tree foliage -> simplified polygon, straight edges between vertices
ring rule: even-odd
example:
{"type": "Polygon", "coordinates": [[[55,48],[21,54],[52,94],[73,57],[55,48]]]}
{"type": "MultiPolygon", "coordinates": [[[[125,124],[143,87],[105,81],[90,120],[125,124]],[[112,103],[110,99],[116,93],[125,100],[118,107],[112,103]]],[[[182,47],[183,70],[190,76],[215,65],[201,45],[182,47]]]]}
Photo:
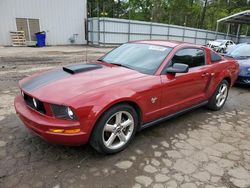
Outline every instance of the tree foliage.
{"type": "MultiPolygon", "coordinates": [[[[246,10],[250,9],[250,0],[88,0],[88,13],[89,17],[93,17],[104,16],[109,17],[129,19],[136,20],[149,21],[179,25],[198,28],[204,29],[215,30],[216,26],[216,20],[235,13],[246,10]]],[[[221,31],[225,31],[228,29],[225,27],[221,27],[221,31]]]]}

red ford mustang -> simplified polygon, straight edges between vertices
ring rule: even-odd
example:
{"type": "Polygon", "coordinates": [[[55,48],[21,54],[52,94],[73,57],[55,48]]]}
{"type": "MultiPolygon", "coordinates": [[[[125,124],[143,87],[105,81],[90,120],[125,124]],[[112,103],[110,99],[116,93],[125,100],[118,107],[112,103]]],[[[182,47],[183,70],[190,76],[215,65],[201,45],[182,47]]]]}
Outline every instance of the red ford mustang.
{"type": "Polygon", "coordinates": [[[95,62],[84,64],[71,65],[37,74],[19,81],[21,92],[15,99],[15,108],[20,118],[28,128],[44,139],[50,142],[67,145],[80,145],[88,142],[98,151],[105,153],[116,153],[127,147],[137,131],[193,109],[204,105],[213,110],[218,110],[222,108],[227,98],[229,89],[236,80],[239,70],[238,64],[232,59],[226,59],[218,54],[203,46],[170,41],[136,41],[124,44],[108,53],[95,62]]]}

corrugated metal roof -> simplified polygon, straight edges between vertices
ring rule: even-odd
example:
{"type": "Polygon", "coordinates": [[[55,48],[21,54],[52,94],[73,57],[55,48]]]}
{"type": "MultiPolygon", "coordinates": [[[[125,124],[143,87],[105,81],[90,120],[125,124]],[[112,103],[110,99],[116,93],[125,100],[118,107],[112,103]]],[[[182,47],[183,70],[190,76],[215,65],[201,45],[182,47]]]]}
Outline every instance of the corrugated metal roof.
{"type": "Polygon", "coordinates": [[[217,20],[217,23],[222,22],[233,23],[246,24],[250,24],[250,10],[246,10],[246,11],[241,12],[231,15],[227,17],[225,17],[221,19],[217,20]]]}

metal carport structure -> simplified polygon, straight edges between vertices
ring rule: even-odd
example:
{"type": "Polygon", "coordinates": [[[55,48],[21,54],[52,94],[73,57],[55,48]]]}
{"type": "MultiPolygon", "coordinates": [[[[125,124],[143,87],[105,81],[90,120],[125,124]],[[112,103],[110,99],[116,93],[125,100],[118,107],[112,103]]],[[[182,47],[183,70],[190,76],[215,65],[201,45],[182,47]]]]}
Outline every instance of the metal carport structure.
{"type": "Polygon", "coordinates": [[[240,31],[241,25],[245,24],[249,25],[250,23],[250,10],[245,10],[247,11],[244,11],[228,16],[221,19],[217,20],[216,31],[216,39],[217,37],[218,30],[219,28],[219,24],[222,23],[226,23],[228,24],[227,33],[227,37],[229,33],[230,32],[230,28],[231,24],[236,24],[238,25],[237,30],[237,35],[236,33],[237,41],[238,43],[240,31]]]}

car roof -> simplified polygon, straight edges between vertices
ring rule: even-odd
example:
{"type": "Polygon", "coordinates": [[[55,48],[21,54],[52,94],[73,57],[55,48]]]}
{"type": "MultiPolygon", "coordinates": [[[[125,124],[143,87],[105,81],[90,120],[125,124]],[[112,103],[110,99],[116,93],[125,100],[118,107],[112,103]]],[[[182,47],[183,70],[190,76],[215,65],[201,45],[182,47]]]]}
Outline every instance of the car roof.
{"type": "Polygon", "coordinates": [[[218,41],[230,41],[232,40],[220,39],[215,40],[218,41]]]}
{"type": "Polygon", "coordinates": [[[140,40],[136,41],[132,41],[129,43],[137,43],[146,44],[159,45],[167,47],[169,47],[173,48],[179,45],[183,44],[187,44],[191,45],[189,44],[193,45],[194,44],[179,41],[165,40],[140,40]]]}

